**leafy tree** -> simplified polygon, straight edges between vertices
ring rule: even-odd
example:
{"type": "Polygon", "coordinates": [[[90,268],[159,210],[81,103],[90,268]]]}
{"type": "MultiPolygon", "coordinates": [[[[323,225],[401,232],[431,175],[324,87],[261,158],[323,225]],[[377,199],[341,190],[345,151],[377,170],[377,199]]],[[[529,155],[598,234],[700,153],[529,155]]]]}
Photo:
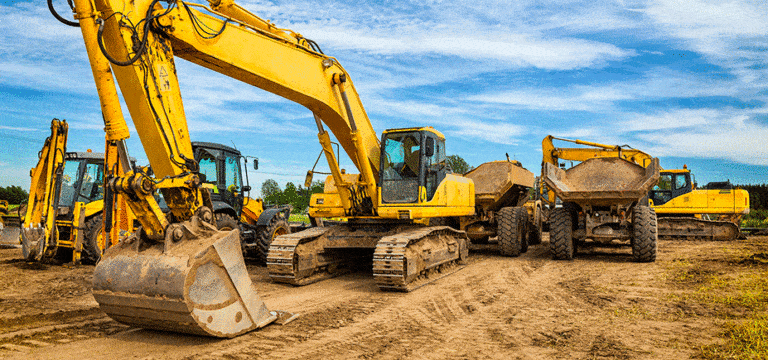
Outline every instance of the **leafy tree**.
{"type": "Polygon", "coordinates": [[[458,155],[450,155],[446,157],[446,163],[455,173],[464,174],[468,172],[474,168],[467,163],[463,158],[458,155]]]}
{"type": "Polygon", "coordinates": [[[293,183],[290,182],[286,184],[285,189],[281,190],[276,181],[269,179],[262,184],[262,197],[265,203],[269,205],[292,205],[294,213],[302,213],[306,211],[312,194],[323,192],[324,187],[324,183],[320,181],[314,181],[308,190],[299,185],[298,187],[293,183]]]}
{"type": "Polygon", "coordinates": [[[262,183],[261,190],[262,198],[266,199],[277,194],[282,192],[279,185],[275,180],[271,179],[267,179],[262,183]]]}
{"type": "Polygon", "coordinates": [[[20,187],[14,185],[6,187],[0,187],[0,200],[7,200],[11,204],[20,204],[26,202],[28,198],[29,194],[20,187]]]}

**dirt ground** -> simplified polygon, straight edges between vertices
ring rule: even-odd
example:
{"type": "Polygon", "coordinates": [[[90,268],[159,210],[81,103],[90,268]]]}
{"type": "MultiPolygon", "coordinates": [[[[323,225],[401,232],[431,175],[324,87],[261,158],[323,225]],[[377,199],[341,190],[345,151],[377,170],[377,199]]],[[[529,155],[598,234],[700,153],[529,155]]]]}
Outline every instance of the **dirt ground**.
{"type": "Polygon", "coordinates": [[[628,248],[593,249],[582,251],[574,261],[551,261],[546,237],[543,245],[533,247],[520,258],[505,258],[489,252],[472,254],[468,264],[453,274],[410,293],[379,292],[368,272],[353,273],[300,288],[269,282],[265,268],[249,264],[252,279],[268,307],[300,313],[300,318],[286,325],[272,325],[233,339],[223,340],[131,328],[114,322],[100,311],[90,292],[92,266],[70,266],[31,264],[21,261],[21,249],[0,249],[0,358],[71,359],[243,359],[260,358],[307,359],[652,359],[727,358],[731,339],[725,329],[765,316],[768,299],[768,237],[756,237],[736,242],[708,242],[660,241],[658,260],[654,263],[633,263],[628,248]]]}

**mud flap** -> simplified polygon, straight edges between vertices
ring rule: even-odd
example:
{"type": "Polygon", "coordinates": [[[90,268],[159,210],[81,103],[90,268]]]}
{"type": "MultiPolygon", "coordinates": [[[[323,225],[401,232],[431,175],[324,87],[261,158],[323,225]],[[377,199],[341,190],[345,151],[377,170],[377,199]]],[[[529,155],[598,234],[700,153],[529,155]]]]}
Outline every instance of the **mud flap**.
{"type": "Polygon", "coordinates": [[[182,224],[186,239],[165,248],[165,243],[141,244],[137,235],[131,237],[107,250],[94,271],[93,294],[101,309],[116,321],[139,327],[218,337],[233,337],[267,325],[277,319],[277,313],[271,313],[258,295],[246,269],[240,247],[239,230],[221,232],[194,217],[190,222],[182,224]]]}

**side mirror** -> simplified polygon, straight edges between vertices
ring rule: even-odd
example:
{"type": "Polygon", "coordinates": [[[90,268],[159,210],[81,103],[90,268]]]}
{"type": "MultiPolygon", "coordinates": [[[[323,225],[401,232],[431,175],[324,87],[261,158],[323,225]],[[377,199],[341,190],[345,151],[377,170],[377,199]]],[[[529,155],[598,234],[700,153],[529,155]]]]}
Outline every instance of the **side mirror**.
{"type": "Polygon", "coordinates": [[[432,157],[434,154],[434,139],[430,137],[426,137],[425,152],[425,156],[428,157],[432,157]]]}
{"type": "Polygon", "coordinates": [[[255,158],[253,161],[253,168],[254,170],[258,170],[259,165],[258,158],[255,158]]]}
{"type": "Polygon", "coordinates": [[[242,192],[250,192],[252,188],[248,185],[244,185],[243,187],[242,185],[242,192]]]}
{"type": "Polygon", "coordinates": [[[310,171],[308,171],[305,179],[304,187],[308,189],[310,188],[313,178],[313,173],[310,169],[310,171]]]}

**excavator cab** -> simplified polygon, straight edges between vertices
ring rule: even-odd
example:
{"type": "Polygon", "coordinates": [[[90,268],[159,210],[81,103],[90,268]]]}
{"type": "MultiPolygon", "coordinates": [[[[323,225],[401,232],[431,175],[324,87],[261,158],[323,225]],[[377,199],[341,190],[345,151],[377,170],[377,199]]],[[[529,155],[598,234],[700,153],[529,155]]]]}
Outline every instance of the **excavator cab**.
{"type": "Polygon", "coordinates": [[[686,170],[667,170],[661,172],[659,183],[649,192],[649,199],[653,201],[653,204],[657,206],[662,205],[679,196],[689,193],[693,190],[690,171],[686,170]]]}
{"type": "Polygon", "coordinates": [[[441,135],[429,129],[395,129],[385,131],[382,136],[380,184],[381,182],[381,198],[383,203],[416,203],[432,200],[440,183],[449,171],[446,165],[445,140],[441,135]]]}

